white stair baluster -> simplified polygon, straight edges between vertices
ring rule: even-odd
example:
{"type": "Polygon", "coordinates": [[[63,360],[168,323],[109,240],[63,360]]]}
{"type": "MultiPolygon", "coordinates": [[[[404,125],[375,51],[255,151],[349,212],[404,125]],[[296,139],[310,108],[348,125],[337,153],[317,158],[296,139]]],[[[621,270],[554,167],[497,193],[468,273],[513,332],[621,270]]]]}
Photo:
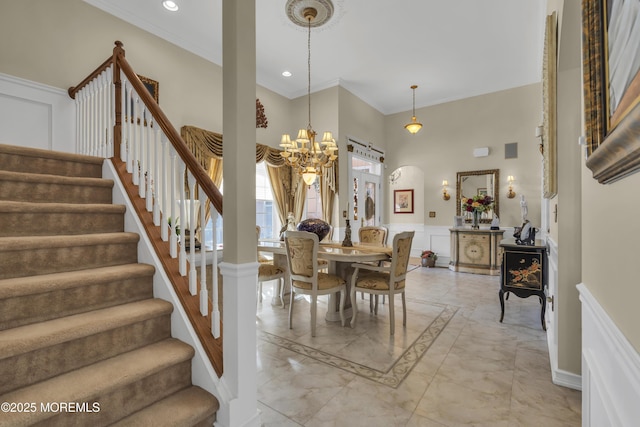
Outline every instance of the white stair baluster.
{"type": "Polygon", "coordinates": [[[133,154],[134,150],[134,134],[135,130],[133,124],[133,90],[129,82],[128,85],[128,93],[126,101],[127,107],[127,115],[126,117],[128,130],[127,147],[127,171],[129,174],[133,174],[133,166],[134,158],[133,154]]]}
{"type": "Polygon", "coordinates": [[[186,260],[186,247],[185,230],[187,221],[185,185],[184,178],[184,174],[186,167],[181,158],[178,158],[179,168],[178,167],[179,173],[178,180],[180,199],[180,211],[181,231],[179,259],[179,271],[181,276],[186,276],[187,272],[186,260]]]}
{"type": "Polygon", "coordinates": [[[146,195],[146,186],[147,164],[147,154],[148,149],[147,138],[147,126],[145,125],[146,107],[140,98],[139,103],[141,111],[140,116],[140,121],[138,125],[140,129],[140,148],[138,161],[139,165],[139,178],[138,193],[140,198],[145,199],[146,195]]]}
{"type": "Polygon", "coordinates": [[[171,165],[167,140],[161,134],[162,155],[161,153],[162,172],[160,176],[161,188],[159,192],[160,198],[161,220],[161,237],[164,242],[169,240],[167,220],[172,216],[171,208],[170,208],[172,201],[170,188],[168,185],[168,181],[171,171],[171,165]]]}
{"type": "Polygon", "coordinates": [[[170,167],[169,182],[171,196],[170,203],[171,216],[170,217],[171,221],[170,240],[170,255],[173,259],[177,257],[177,235],[176,230],[178,221],[176,207],[177,198],[176,197],[176,186],[175,182],[177,173],[177,160],[175,152],[173,148],[169,146],[170,152],[170,167]]]}
{"type": "Polygon", "coordinates": [[[219,338],[221,329],[220,326],[221,317],[220,319],[219,301],[218,294],[219,296],[218,269],[217,246],[217,226],[216,228],[218,213],[211,203],[210,209],[211,213],[211,218],[213,225],[213,249],[212,272],[212,284],[213,282],[212,291],[212,302],[211,327],[213,338],[219,338]]]}
{"type": "Polygon", "coordinates": [[[189,210],[188,214],[189,218],[189,245],[190,249],[189,254],[189,261],[190,265],[189,274],[189,286],[190,294],[193,296],[197,295],[198,288],[197,283],[196,257],[195,232],[197,222],[196,221],[196,209],[195,192],[196,183],[195,178],[190,171],[187,171],[188,178],[189,198],[189,210]]]}
{"type": "Polygon", "coordinates": [[[155,154],[154,165],[153,200],[153,221],[155,226],[160,226],[160,204],[162,177],[162,135],[161,131],[159,128],[155,130],[154,152],[155,154]]]}
{"type": "MultiPolygon", "coordinates": [[[[200,208],[199,213],[200,217],[201,243],[201,256],[200,301],[200,311],[202,316],[207,316],[209,308],[206,268],[206,258],[207,258],[205,245],[204,232],[206,224],[206,195],[199,185],[199,196],[200,208]]],[[[212,270],[212,276],[214,273],[212,270]]]]}

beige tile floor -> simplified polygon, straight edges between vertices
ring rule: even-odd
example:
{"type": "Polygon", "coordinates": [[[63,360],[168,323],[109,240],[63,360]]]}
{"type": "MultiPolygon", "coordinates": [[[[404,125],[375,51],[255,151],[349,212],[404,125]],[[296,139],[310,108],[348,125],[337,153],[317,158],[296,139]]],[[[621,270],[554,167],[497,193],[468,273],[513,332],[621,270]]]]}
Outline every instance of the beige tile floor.
{"type": "Polygon", "coordinates": [[[394,338],[389,336],[388,307],[381,304],[377,317],[370,314],[368,302],[358,297],[358,323],[354,329],[324,320],[326,300],[318,303],[318,327],[316,337],[311,337],[309,327],[309,303],[303,299],[296,300],[292,330],[287,327],[288,309],[271,305],[272,287],[267,284],[264,288],[265,297],[257,312],[258,340],[258,398],[264,426],[271,426],[579,426],[581,422],[581,392],[552,384],[545,333],[540,326],[540,308],[537,298],[520,299],[512,295],[506,303],[504,324],[499,323],[498,277],[457,273],[444,268],[417,268],[409,273],[407,284],[408,327],[403,328],[400,298],[396,300],[396,332],[394,338]]]}

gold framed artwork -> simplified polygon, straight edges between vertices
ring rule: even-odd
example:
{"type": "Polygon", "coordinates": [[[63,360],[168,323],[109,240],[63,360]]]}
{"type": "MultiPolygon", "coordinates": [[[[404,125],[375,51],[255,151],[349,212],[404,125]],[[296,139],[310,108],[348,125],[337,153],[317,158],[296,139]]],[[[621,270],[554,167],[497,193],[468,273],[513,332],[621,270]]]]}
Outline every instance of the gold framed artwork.
{"type": "Polygon", "coordinates": [[[557,154],[556,139],[557,135],[556,126],[556,99],[557,77],[557,21],[556,12],[554,12],[546,17],[543,63],[543,123],[542,144],[543,166],[543,196],[549,199],[557,196],[557,154]]]}
{"type": "Polygon", "coordinates": [[[626,19],[638,20],[640,13],[630,8],[634,2],[625,2],[621,0],[582,0],[583,76],[584,87],[585,133],[587,148],[587,166],[592,172],[594,177],[599,183],[606,184],[614,182],[640,170],[640,51],[637,47],[639,35],[624,24],[626,19]]]}
{"type": "Polygon", "coordinates": [[[145,77],[141,75],[137,75],[138,77],[144,85],[145,87],[152,96],[156,102],[157,103],[159,103],[159,84],[158,82],[147,77],[145,77]]]}
{"type": "Polygon", "coordinates": [[[405,190],[394,190],[394,213],[414,213],[414,202],[413,189],[407,189],[405,190]]]}

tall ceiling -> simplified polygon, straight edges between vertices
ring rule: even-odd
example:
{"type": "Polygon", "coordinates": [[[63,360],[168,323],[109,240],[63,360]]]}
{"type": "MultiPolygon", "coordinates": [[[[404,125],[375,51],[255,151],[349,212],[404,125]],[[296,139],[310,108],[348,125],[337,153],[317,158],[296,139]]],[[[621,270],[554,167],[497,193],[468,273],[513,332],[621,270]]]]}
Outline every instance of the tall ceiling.
{"type": "MultiPolygon", "coordinates": [[[[540,82],[541,76],[546,0],[333,0],[335,10],[331,21],[311,32],[311,92],[338,85],[345,88],[384,114],[412,110],[412,84],[419,85],[414,96],[417,108],[540,82]]],[[[222,0],[175,0],[181,9],[174,13],[164,10],[161,0],[86,0],[84,1],[210,61],[222,66],[222,0]]],[[[257,83],[291,100],[307,93],[307,29],[289,22],[285,9],[286,0],[256,0],[257,83]],[[286,69],[292,73],[291,77],[281,76],[286,69]]]]}

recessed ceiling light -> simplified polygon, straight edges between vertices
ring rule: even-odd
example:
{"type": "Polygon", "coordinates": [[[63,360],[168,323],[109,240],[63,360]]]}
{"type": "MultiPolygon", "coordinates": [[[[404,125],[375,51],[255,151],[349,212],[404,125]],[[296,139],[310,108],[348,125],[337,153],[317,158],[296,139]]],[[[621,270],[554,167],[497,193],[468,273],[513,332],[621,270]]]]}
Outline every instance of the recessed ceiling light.
{"type": "Polygon", "coordinates": [[[175,1],[169,0],[164,0],[162,3],[162,4],[165,8],[166,9],[173,12],[178,11],[179,8],[175,1]]]}
{"type": "Polygon", "coordinates": [[[291,77],[292,75],[293,74],[289,71],[286,71],[286,70],[282,72],[282,75],[285,77],[291,77]]]}

